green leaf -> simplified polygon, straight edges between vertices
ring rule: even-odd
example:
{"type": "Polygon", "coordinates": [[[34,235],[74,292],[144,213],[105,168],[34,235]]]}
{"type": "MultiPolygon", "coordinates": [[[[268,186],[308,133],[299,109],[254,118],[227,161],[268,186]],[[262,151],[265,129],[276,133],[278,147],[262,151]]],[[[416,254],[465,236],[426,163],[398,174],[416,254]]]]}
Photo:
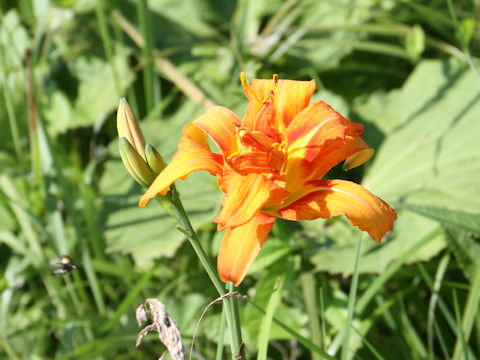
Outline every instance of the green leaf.
{"type": "Polygon", "coordinates": [[[108,62],[96,57],[79,57],[69,62],[68,71],[73,79],[70,79],[71,93],[66,92],[65,89],[53,88],[48,97],[48,102],[44,103],[44,116],[49,123],[48,129],[51,134],[63,133],[68,130],[80,127],[90,126],[102,121],[117,108],[119,97],[133,81],[134,75],[128,64],[128,54],[126,50],[118,49],[113,59],[113,70],[108,62]],[[119,84],[115,83],[115,78],[119,79],[119,84]]]}
{"type": "Polygon", "coordinates": [[[472,214],[457,210],[451,210],[443,208],[406,204],[400,206],[403,208],[441,222],[446,225],[460,228],[474,233],[478,236],[480,236],[480,215],[472,214]]]}

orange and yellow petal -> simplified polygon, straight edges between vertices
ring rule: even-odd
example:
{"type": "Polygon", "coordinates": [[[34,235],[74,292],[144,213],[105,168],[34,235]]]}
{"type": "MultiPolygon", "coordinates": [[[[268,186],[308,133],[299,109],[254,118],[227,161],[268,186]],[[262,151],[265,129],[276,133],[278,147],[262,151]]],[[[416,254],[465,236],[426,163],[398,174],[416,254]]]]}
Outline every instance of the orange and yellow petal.
{"type": "Polygon", "coordinates": [[[329,105],[322,101],[317,101],[307,107],[297,115],[287,128],[289,148],[303,148],[306,146],[315,146],[330,139],[341,138],[345,136],[363,136],[363,125],[358,123],[352,122],[346,119],[329,105]],[[321,138],[317,138],[320,134],[321,138]]]}
{"type": "Polygon", "coordinates": [[[315,80],[306,81],[284,80],[280,80],[275,84],[275,80],[253,79],[250,86],[245,86],[245,94],[250,102],[247,108],[245,117],[252,116],[258,112],[259,103],[269,96],[270,92],[274,91],[275,106],[279,115],[282,117],[285,126],[286,128],[300,111],[307,107],[316,88],[315,80]]]}
{"type": "MultiPolygon", "coordinates": [[[[327,141],[321,146],[315,149],[311,148],[303,151],[308,154],[304,157],[300,156],[303,152],[299,151],[296,156],[289,157],[287,166],[288,182],[287,190],[296,193],[292,195],[295,199],[299,197],[296,194],[303,191],[302,184],[311,180],[321,179],[333,166],[361,151],[369,149],[368,145],[360,138],[347,136],[341,141],[327,141]],[[315,152],[315,156],[311,155],[315,152]]],[[[297,153],[293,152],[290,154],[294,155],[297,153]]]]}
{"type": "Polygon", "coordinates": [[[363,125],[348,121],[329,106],[323,102],[319,101],[309,106],[296,117],[287,129],[289,142],[287,166],[286,171],[289,175],[289,189],[298,188],[303,183],[311,179],[320,179],[333,166],[360,151],[369,147],[360,137],[363,133],[363,125]]]}
{"type": "Polygon", "coordinates": [[[187,123],[183,128],[183,134],[184,136],[188,136],[197,143],[207,150],[210,151],[210,147],[208,141],[207,136],[204,131],[203,131],[197,126],[192,123],[187,123]]]}
{"type": "Polygon", "coordinates": [[[158,194],[165,195],[173,182],[180,178],[185,179],[191,173],[195,171],[204,170],[209,171],[213,176],[221,173],[223,165],[223,158],[218,154],[213,153],[209,151],[195,141],[189,136],[182,136],[179,143],[177,152],[173,156],[172,161],[156,178],[149,188],[140,198],[139,206],[144,208],[150,199],[158,194]]]}
{"type": "Polygon", "coordinates": [[[193,123],[206,133],[217,145],[225,157],[227,157],[232,153],[237,151],[237,144],[235,135],[236,133],[236,127],[240,125],[240,119],[230,110],[224,107],[216,106],[203,115],[196,119],[193,123]]]}
{"type": "Polygon", "coordinates": [[[343,169],[346,170],[350,170],[359,166],[360,166],[366,162],[372,157],[375,152],[376,151],[372,148],[366,148],[362,150],[360,150],[352,155],[347,157],[343,165],[343,169]]]}
{"type": "Polygon", "coordinates": [[[223,186],[226,194],[222,199],[222,209],[215,220],[218,225],[218,231],[228,227],[236,227],[244,224],[248,222],[259,213],[260,209],[268,202],[279,203],[290,194],[274,181],[267,179],[263,175],[254,173],[246,175],[242,175],[232,170],[225,169],[222,179],[223,186]]]}
{"type": "Polygon", "coordinates": [[[266,215],[261,212],[244,225],[233,228],[227,228],[226,232],[223,239],[217,260],[217,265],[218,273],[222,281],[231,281],[237,286],[242,282],[250,267],[257,256],[273,225],[275,220],[273,216],[266,215]]]}
{"type": "Polygon", "coordinates": [[[304,196],[285,207],[272,211],[268,211],[269,214],[291,220],[312,220],[318,218],[324,218],[328,219],[334,216],[345,215],[353,226],[358,226],[360,229],[369,233],[373,240],[379,243],[384,235],[393,228],[393,223],[397,216],[395,211],[387,204],[382,200],[371,193],[364,187],[360,185],[349,181],[341,180],[317,180],[306,184],[307,191],[304,196]]]}

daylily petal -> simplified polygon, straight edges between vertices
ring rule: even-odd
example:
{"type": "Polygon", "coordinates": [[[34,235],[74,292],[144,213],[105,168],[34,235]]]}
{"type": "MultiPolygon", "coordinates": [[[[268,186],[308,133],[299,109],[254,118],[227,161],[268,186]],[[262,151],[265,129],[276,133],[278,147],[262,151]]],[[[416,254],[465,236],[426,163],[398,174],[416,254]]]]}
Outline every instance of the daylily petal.
{"type": "Polygon", "coordinates": [[[328,141],[317,148],[313,147],[305,150],[308,153],[317,152],[316,156],[311,159],[307,156],[304,158],[292,156],[288,161],[287,171],[288,175],[288,188],[291,191],[300,187],[305,183],[311,180],[316,180],[321,178],[334,166],[349,157],[364,149],[368,149],[368,145],[360,138],[347,136],[343,141],[328,141]]]}
{"type": "Polygon", "coordinates": [[[334,216],[345,215],[353,226],[358,226],[360,229],[369,233],[373,240],[379,243],[384,235],[389,231],[392,230],[393,224],[397,216],[395,211],[387,204],[382,200],[369,192],[365,187],[349,181],[341,180],[317,180],[306,184],[307,191],[305,195],[301,198],[287,206],[275,211],[265,211],[269,214],[291,220],[312,220],[318,218],[324,218],[328,219],[334,216]]]}
{"type": "Polygon", "coordinates": [[[348,121],[324,102],[320,101],[310,105],[299,114],[295,118],[287,129],[289,145],[288,150],[287,172],[289,176],[289,189],[298,188],[303,183],[311,179],[320,179],[330,168],[361,150],[369,147],[360,137],[363,133],[363,125],[348,121]]]}
{"type": "Polygon", "coordinates": [[[284,153],[276,147],[269,152],[255,151],[232,156],[228,161],[232,168],[242,175],[246,175],[250,173],[267,174],[279,174],[284,164],[284,153]]]}
{"type": "Polygon", "coordinates": [[[222,181],[225,186],[224,190],[226,194],[222,199],[223,207],[215,221],[218,225],[218,231],[222,230],[227,227],[236,227],[244,224],[250,221],[260,210],[266,202],[279,202],[289,196],[289,193],[272,180],[270,180],[259,174],[254,173],[246,175],[242,175],[232,170],[225,169],[222,181]]]}
{"type": "Polygon", "coordinates": [[[197,143],[210,152],[210,148],[207,137],[204,131],[203,131],[198,127],[192,123],[187,123],[183,128],[183,135],[188,136],[197,143]]]}
{"type": "Polygon", "coordinates": [[[189,136],[182,136],[179,143],[177,152],[173,156],[172,161],[156,178],[149,188],[140,198],[139,206],[144,208],[150,199],[158,194],[165,195],[173,182],[180,178],[184,179],[192,172],[202,170],[208,171],[213,175],[219,174],[222,170],[223,162],[223,158],[218,154],[213,153],[209,151],[195,141],[189,136]]]}
{"type": "Polygon", "coordinates": [[[230,110],[224,107],[216,106],[203,115],[196,119],[193,123],[197,126],[212,138],[226,158],[233,152],[237,151],[237,144],[235,136],[236,132],[236,127],[240,125],[241,120],[230,110]]]}
{"type": "Polygon", "coordinates": [[[346,136],[363,136],[363,125],[349,121],[323,101],[317,101],[307,107],[297,115],[287,128],[289,145],[290,148],[303,148],[309,145],[317,145],[324,142],[329,139],[333,139],[342,138],[346,136]],[[323,136],[318,140],[317,135],[323,136]]]}
{"type": "MultiPolygon", "coordinates": [[[[278,90],[276,88],[275,101],[278,114],[282,117],[285,127],[288,127],[290,123],[300,111],[307,107],[316,88],[315,80],[305,81],[283,80],[278,80],[278,90]]],[[[250,102],[247,108],[245,118],[250,114],[254,114],[258,111],[259,103],[269,96],[270,92],[274,89],[274,80],[257,79],[253,79],[250,87],[245,86],[245,94],[250,102]]]]}
{"type": "Polygon", "coordinates": [[[361,150],[352,155],[345,159],[345,161],[343,165],[343,169],[346,170],[350,170],[359,166],[360,166],[366,162],[373,156],[374,152],[375,152],[373,148],[368,148],[361,150]]]}
{"type": "Polygon", "coordinates": [[[218,256],[217,263],[218,273],[222,281],[232,281],[236,287],[242,282],[250,267],[257,256],[274,223],[275,218],[271,216],[260,213],[244,225],[233,228],[227,228],[221,246],[218,256]]]}

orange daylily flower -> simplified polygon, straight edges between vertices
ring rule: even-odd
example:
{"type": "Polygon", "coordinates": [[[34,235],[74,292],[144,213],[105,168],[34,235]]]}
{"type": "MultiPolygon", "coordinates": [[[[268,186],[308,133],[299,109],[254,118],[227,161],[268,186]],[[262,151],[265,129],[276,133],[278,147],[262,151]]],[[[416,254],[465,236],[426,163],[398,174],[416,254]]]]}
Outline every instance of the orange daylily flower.
{"type": "Polygon", "coordinates": [[[240,120],[233,112],[224,107],[216,106],[183,128],[183,135],[171,163],[161,172],[139,201],[142,208],[157,194],[165,195],[172,183],[179,178],[184,179],[193,171],[205,170],[217,176],[219,188],[226,194],[222,199],[223,208],[215,220],[219,231],[226,229],[217,260],[218,273],[223,281],[231,281],[237,286],[241,283],[252,263],[258,254],[277,217],[289,220],[310,220],[345,215],[353,225],[368,233],[378,244],[386,233],[392,229],[397,214],[389,205],[362,186],[349,181],[321,179],[333,166],[344,160],[347,168],[355,167],[368,160],[374,153],[361,138],[363,134],[363,125],[349,121],[322,101],[308,104],[316,88],[314,81],[279,80],[276,76],[271,80],[254,79],[249,87],[242,74],[242,83],[249,102],[244,118],[240,120]],[[220,153],[212,152],[207,141],[207,134],[219,148],[220,153]]]}

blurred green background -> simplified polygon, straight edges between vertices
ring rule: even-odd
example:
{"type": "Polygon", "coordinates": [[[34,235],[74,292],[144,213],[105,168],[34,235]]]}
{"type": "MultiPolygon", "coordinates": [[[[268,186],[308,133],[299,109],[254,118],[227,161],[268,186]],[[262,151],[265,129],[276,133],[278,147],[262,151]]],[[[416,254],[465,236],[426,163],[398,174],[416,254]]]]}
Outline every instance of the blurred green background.
{"type": "MultiPolygon", "coordinates": [[[[310,0],[183,0],[179,1],[3,0],[0,4],[0,343],[0,359],[155,359],[164,349],[155,335],[149,335],[137,350],[134,346],[137,334],[135,307],[151,296],[163,302],[180,327],[187,349],[203,308],[218,296],[182,233],[175,229],[175,222],[155,203],[142,210],[136,206],[142,190],[129,176],[118,157],[114,111],[124,95],[135,110],[147,139],[169,160],[175,150],[183,125],[194,120],[211,103],[227,106],[242,117],[246,104],[238,74],[245,71],[247,79],[279,77],[300,80],[316,79],[317,91],[313,100],[323,99],[348,119],[365,124],[365,141],[377,150],[374,158],[362,167],[346,173],[335,167],[327,176],[355,180],[392,205],[400,215],[391,234],[379,246],[369,239],[363,241],[357,299],[348,349],[342,348],[351,280],[360,233],[343,218],[299,223],[278,221],[255,264],[238,290],[271,314],[265,316],[249,303],[240,301],[240,315],[247,359],[256,357],[259,346],[269,340],[268,359],[321,359],[304,338],[338,358],[367,359],[478,359],[480,355],[480,117],[480,77],[477,70],[480,42],[478,29],[479,1],[310,0]],[[51,276],[53,262],[66,253],[82,266],[64,277],[51,276]],[[260,333],[273,315],[289,327],[290,333],[274,323],[269,334],[260,333]]],[[[212,222],[219,210],[221,194],[212,176],[200,172],[177,184],[186,209],[213,262],[222,236],[212,222]]],[[[199,327],[192,358],[215,359],[221,320],[221,304],[209,309],[199,327]]]]}

